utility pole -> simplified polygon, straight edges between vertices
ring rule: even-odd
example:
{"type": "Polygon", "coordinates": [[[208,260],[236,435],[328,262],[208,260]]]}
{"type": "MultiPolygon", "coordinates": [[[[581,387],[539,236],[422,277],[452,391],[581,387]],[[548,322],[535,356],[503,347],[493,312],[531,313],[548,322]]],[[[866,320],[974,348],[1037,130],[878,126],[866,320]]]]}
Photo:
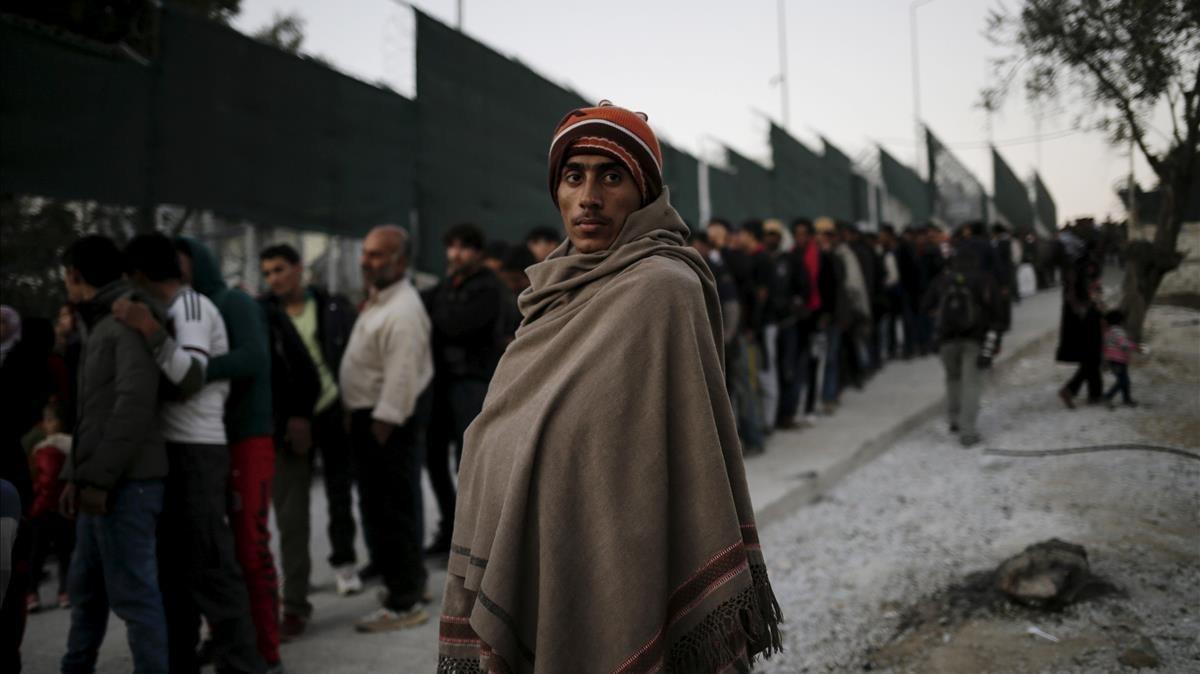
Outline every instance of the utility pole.
{"type": "Polygon", "coordinates": [[[919,43],[917,19],[917,9],[934,0],[913,0],[910,4],[910,26],[912,82],[913,90],[913,107],[915,138],[916,139],[914,165],[920,173],[921,150],[925,141],[921,114],[919,76],[919,43]]]}
{"type": "Polygon", "coordinates": [[[457,0],[456,6],[457,6],[456,22],[458,31],[462,32],[463,27],[464,13],[464,0],[457,0]]]}
{"type": "Polygon", "coordinates": [[[787,50],[787,34],[785,0],[777,0],[778,18],[780,63],[779,80],[781,96],[781,118],[784,129],[788,129],[790,124],[788,71],[787,50]]]}
{"type": "Polygon", "coordinates": [[[1130,136],[1129,153],[1129,172],[1127,190],[1127,205],[1128,211],[1127,222],[1127,236],[1132,238],[1133,228],[1137,226],[1137,215],[1135,197],[1136,184],[1134,173],[1135,154],[1134,139],[1131,132],[1130,136]]]}

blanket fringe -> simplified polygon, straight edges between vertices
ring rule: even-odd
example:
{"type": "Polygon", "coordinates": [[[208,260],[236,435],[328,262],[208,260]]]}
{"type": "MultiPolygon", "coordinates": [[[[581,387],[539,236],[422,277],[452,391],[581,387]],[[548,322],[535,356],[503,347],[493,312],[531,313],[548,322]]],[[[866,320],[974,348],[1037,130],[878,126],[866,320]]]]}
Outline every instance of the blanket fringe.
{"type": "Polygon", "coordinates": [[[782,650],[782,639],[779,625],[783,620],[781,610],[767,577],[765,567],[751,564],[752,584],[715,609],[687,634],[680,638],[671,648],[665,664],[665,671],[677,674],[720,671],[732,663],[738,671],[747,672],[760,654],[765,659],[782,650]]]}

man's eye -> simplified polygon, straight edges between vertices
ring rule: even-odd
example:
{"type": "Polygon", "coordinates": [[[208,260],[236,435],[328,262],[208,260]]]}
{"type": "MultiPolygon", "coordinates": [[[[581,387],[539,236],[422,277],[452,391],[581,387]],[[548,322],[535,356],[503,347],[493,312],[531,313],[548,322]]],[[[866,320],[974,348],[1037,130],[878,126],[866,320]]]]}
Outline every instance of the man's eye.
{"type": "Polygon", "coordinates": [[[603,179],[607,184],[613,185],[621,183],[622,178],[621,173],[615,172],[609,172],[604,174],[603,179]]]}
{"type": "Polygon", "coordinates": [[[576,172],[565,174],[564,179],[567,183],[572,185],[577,184],[582,181],[582,175],[576,172]]]}

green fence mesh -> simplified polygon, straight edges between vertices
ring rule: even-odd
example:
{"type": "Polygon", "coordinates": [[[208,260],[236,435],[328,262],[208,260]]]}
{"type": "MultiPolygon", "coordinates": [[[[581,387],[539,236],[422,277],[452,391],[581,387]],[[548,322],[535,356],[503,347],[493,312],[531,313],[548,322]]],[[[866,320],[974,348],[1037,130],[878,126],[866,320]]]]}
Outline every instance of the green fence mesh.
{"type": "Polygon", "coordinates": [[[731,149],[726,148],[729,171],[709,166],[709,190],[712,216],[727,219],[736,224],[751,218],[765,218],[773,216],[771,177],[768,169],[731,149]]]}
{"type": "Polygon", "coordinates": [[[1033,231],[1033,210],[1025,184],[1016,175],[994,147],[992,149],[992,156],[994,183],[994,201],[996,209],[1016,232],[1024,234],[1033,231]]]}
{"type": "Polygon", "coordinates": [[[838,219],[849,221],[855,219],[855,207],[851,181],[852,171],[852,163],[848,156],[823,137],[824,154],[823,189],[824,214],[838,219]]]}
{"type": "Polygon", "coordinates": [[[379,222],[406,222],[414,202],[415,113],[411,101],[340,74],[314,62],[294,57],[212,22],[168,7],[161,11],[158,55],[147,67],[10,22],[0,22],[0,66],[4,79],[0,101],[5,140],[0,145],[0,189],[8,192],[140,206],[167,203],[212,210],[224,216],[263,224],[356,234],[379,222]]]}
{"type": "Polygon", "coordinates": [[[145,199],[149,162],[146,132],[150,113],[150,70],[119,55],[72,44],[6,21],[0,21],[0,162],[0,192],[105,201],[109,203],[141,205],[145,199]]]}
{"type": "Polygon", "coordinates": [[[813,218],[824,214],[825,208],[823,201],[823,158],[781,128],[772,123],[769,134],[773,166],[771,173],[773,206],[774,213],[789,220],[798,217],[813,218]]]}
{"type": "Polygon", "coordinates": [[[693,156],[666,143],[661,143],[663,158],[664,184],[669,188],[673,206],[694,231],[702,227],[704,223],[700,223],[699,160],[693,156]]]}
{"type": "Polygon", "coordinates": [[[880,168],[884,186],[889,196],[904,206],[909,212],[909,221],[904,223],[892,223],[900,226],[925,223],[930,219],[929,192],[927,184],[915,171],[890,155],[886,150],[880,147],[880,168]]]}
{"type": "Polygon", "coordinates": [[[932,216],[946,226],[956,226],[964,222],[984,219],[986,215],[986,194],[981,184],[959,160],[926,127],[927,154],[929,165],[929,185],[932,216]]]}
{"type": "Polygon", "coordinates": [[[1058,230],[1056,205],[1050,193],[1037,173],[1034,173],[1033,180],[1035,203],[1035,210],[1038,222],[1051,232],[1058,230]]]}
{"type": "Polygon", "coordinates": [[[578,95],[544,79],[527,68],[417,10],[417,100],[420,143],[417,178],[421,232],[419,248],[425,268],[438,269],[443,265],[440,232],[457,222],[472,221],[483,227],[488,237],[520,242],[533,226],[558,226],[560,220],[547,188],[547,154],[553,129],[567,112],[589,104],[578,95]]]}

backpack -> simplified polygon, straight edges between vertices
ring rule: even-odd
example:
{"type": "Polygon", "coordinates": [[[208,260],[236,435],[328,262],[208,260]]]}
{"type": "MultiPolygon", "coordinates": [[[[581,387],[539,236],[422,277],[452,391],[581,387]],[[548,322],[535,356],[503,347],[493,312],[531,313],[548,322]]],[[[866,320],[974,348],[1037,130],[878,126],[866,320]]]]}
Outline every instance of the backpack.
{"type": "Polygon", "coordinates": [[[976,328],[979,322],[980,310],[974,293],[967,277],[961,272],[952,272],[940,302],[938,315],[940,332],[943,337],[958,337],[970,335],[976,328]]]}

